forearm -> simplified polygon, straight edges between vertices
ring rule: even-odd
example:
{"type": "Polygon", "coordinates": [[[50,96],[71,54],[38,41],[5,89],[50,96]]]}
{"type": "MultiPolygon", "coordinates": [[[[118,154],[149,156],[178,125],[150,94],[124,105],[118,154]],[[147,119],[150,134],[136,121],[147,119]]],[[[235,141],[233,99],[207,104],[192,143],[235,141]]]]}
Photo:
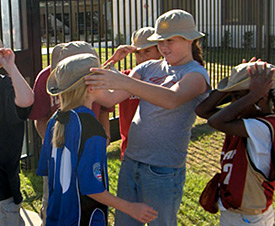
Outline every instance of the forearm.
{"type": "Polygon", "coordinates": [[[17,65],[13,65],[15,66],[7,67],[5,69],[10,76],[11,77],[15,92],[15,102],[17,106],[22,107],[28,107],[32,105],[34,101],[34,95],[32,90],[26,81],[21,74],[16,66],[17,65]]]}
{"type": "Polygon", "coordinates": [[[221,131],[225,132],[228,130],[227,125],[229,123],[233,121],[238,119],[241,113],[248,107],[255,103],[259,100],[259,96],[253,95],[253,93],[249,93],[236,101],[232,103],[228,106],[222,109],[218,112],[210,117],[208,120],[209,125],[221,131]]]}
{"type": "Polygon", "coordinates": [[[108,108],[115,106],[118,102],[119,103],[128,98],[131,94],[126,91],[122,90],[111,91],[109,90],[100,90],[100,93],[97,93],[96,102],[105,107],[108,108]]]}
{"type": "Polygon", "coordinates": [[[197,115],[205,119],[207,119],[214,114],[220,110],[221,109],[217,108],[218,104],[226,97],[229,95],[228,93],[224,92],[220,92],[216,90],[213,90],[205,100],[203,101],[197,106],[195,111],[197,115]]]}
{"type": "Polygon", "coordinates": [[[127,85],[124,86],[125,90],[132,93],[133,94],[150,103],[158,106],[163,108],[172,109],[180,105],[180,102],[177,100],[181,99],[178,97],[176,92],[168,88],[153,84],[145,82],[135,78],[128,78],[127,76],[127,85]]]}
{"type": "Polygon", "coordinates": [[[88,195],[88,196],[101,203],[107,206],[109,206],[121,211],[127,214],[130,214],[131,204],[131,203],[122,199],[111,194],[107,191],[105,190],[104,192],[95,194],[88,195]]]}
{"type": "Polygon", "coordinates": [[[129,82],[124,86],[128,91],[141,98],[155,105],[168,109],[173,109],[189,101],[203,93],[207,91],[208,86],[204,77],[200,74],[188,74],[169,88],[162,86],[145,82],[137,79],[133,78],[132,79],[128,78],[129,82]]]}

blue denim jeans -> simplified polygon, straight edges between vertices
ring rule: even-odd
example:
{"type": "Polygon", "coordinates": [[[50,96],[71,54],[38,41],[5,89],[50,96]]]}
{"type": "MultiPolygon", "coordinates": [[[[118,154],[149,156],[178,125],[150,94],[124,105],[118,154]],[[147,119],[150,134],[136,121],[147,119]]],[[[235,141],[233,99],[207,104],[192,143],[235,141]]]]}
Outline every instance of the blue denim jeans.
{"type": "MultiPolygon", "coordinates": [[[[158,218],[147,225],[152,226],[177,226],[177,213],[182,199],[184,182],[185,182],[185,167],[179,168],[173,168],[159,167],[146,164],[129,159],[127,156],[124,156],[119,175],[118,184],[118,189],[117,194],[119,197],[132,202],[143,202],[154,208],[158,213],[158,218]]],[[[144,224],[119,211],[116,211],[115,218],[115,226],[140,226],[144,224]]]]}

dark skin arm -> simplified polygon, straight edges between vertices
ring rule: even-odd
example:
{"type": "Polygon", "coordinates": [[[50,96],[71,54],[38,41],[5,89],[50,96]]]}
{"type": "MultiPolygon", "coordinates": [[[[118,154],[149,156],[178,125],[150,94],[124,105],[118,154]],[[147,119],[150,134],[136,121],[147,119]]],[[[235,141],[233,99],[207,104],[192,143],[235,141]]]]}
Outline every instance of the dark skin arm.
{"type": "MultiPolygon", "coordinates": [[[[222,92],[217,91],[219,90],[214,90],[210,93],[209,97],[199,104],[195,110],[196,114],[202,118],[207,119],[214,114],[220,110],[222,108],[218,108],[218,106],[223,100],[230,99],[230,93],[222,92]]],[[[261,61],[261,59],[256,59],[256,57],[252,57],[249,61],[250,62],[261,61]]],[[[246,63],[247,62],[244,58],[242,62],[242,63],[246,63]]]]}
{"type": "MultiPolygon", "coordinates": [[[[266,69],[266,64],[261,74],[255,66],[252,72],[252,68],[249,69],[248,72],[251,77],[249,91],[247,94],[238,99],[228,106],[222,109],[216,113],[211,116],[208,120],[209,125],[218,130],[230,135],[236,135],[242,137],[248,137],[248,135],[243,121],[240,117],[244,111],[248,109],[253,109],[256,113],[255,109],[254,104],[258,102],[262,109],[263,109],[262,114],[270,112],[270,109],[268,109],[268,103],[267,101],[268,97],[268,93],[272,85],[272,76],[275,70],[272,70],[267,76],[266,69]]],[[[254,114],[251,112],[252,116],[254,114]]]]}
{"type": "Polygon", "coordinates": [[[207,119],[214,114],[220,110],[220,108],[218,108],[219,103],[226,97],[230,94],[225,92],[220,92],[217,90],[213,90],[208,97],[197,106],[195,110],[196,114],[202,118],[207,119]]]}

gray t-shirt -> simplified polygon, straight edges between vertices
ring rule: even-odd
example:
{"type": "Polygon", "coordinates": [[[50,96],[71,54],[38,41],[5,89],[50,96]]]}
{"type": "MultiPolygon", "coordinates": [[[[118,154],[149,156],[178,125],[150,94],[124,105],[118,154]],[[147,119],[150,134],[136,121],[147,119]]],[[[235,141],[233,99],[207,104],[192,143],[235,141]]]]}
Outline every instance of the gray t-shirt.
{"type": "MultiPolygon", "coordinates": [[[[191,129],[196,117],[194,110],[197,105],[207,96],[207,92],[189,101],[174,109],[166,109],[153,105],[141,99],[141,100],[131,124],[128,137],[128,145],[125,154],[130,158],[137,161],[156,166],[179,168],[184,166],[186,159],[188,145],[191,134],[191,129]]],[[[192,72],[200,73],[204,76],[207,83],[209,84],[209,77],[206,69],[195,61],[190,62],[184,65],[176,66],[169,66],[165,60],[152,60],[139,65],[133,69],[141,76],[141,80],[151,83],[167,87],[170,87],[181,79],[186,74],[192,72]]]]}

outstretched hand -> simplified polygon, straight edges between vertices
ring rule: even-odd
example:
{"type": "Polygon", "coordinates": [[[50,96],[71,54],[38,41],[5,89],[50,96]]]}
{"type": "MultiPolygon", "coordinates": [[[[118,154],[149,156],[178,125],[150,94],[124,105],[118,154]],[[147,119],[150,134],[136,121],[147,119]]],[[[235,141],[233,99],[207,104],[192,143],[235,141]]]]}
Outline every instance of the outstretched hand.
{"type": "Polygon", "coordinates": [[[125,82],[129,79],[127,76],[116,70],[103,69],[99,68],[92,68],[89,70],[93,73],[90,75],[85,76],[85,84],[87,85],[91,85],[92,89],[106,89],[104,90],[112,89],[116,90],[120,89],[124,89],[126,86],[125,82]]]}
{"type": "Polygon", "coordinates": [[[115,52],[107,61],[103,63],[103,67],[104,66],[111,62],[115,63],[121,60],[126,57],[129,53],[131,53],[135,52],[137,48],[133,46],[129,45],[120,45],[115,52]]]}
{"type": "Polygon", "coordinates": [[[141,203],[131,203],[130,205],[129,212],[128,214],[135,219],[145,224],[150,222],[157,218],[158,214],[158,212],[156,211],[151,207],[145,204],[141,203]]]}
{"type": "Polygon", "coordinates": [[[6,69],[11,66],[14,65],[15,58],[15,54],[14,53],[11,49],[7,48],[0,48],[0,67],[4,67],[4,69],[6,69]]]}
{"type": "Polygon", "coordinates": [[[273,83],[272,78],[275,74],[275,68],[272,68],[270,72],[267,75],[267,63],[265,63],[262,67],[261,72],[259,71],[257,63],[254,63],[256,64],[252,67],[248,68],[248,73],[250,76],[251,77],[249,91],[254,94],[256,100],[261,98],[268,93],[271,88],[273,83]]]}
{"type": "MultiPolygon", "coordinates": [[[[258,60],[255,56],[251,58],[248,62],[248,63],[257,62],[261,62],[262,61],[259,57],[258,60]]],[[[242,63],[247,63],[246,59],[244,59],[243,58],[242,63]]]]}

